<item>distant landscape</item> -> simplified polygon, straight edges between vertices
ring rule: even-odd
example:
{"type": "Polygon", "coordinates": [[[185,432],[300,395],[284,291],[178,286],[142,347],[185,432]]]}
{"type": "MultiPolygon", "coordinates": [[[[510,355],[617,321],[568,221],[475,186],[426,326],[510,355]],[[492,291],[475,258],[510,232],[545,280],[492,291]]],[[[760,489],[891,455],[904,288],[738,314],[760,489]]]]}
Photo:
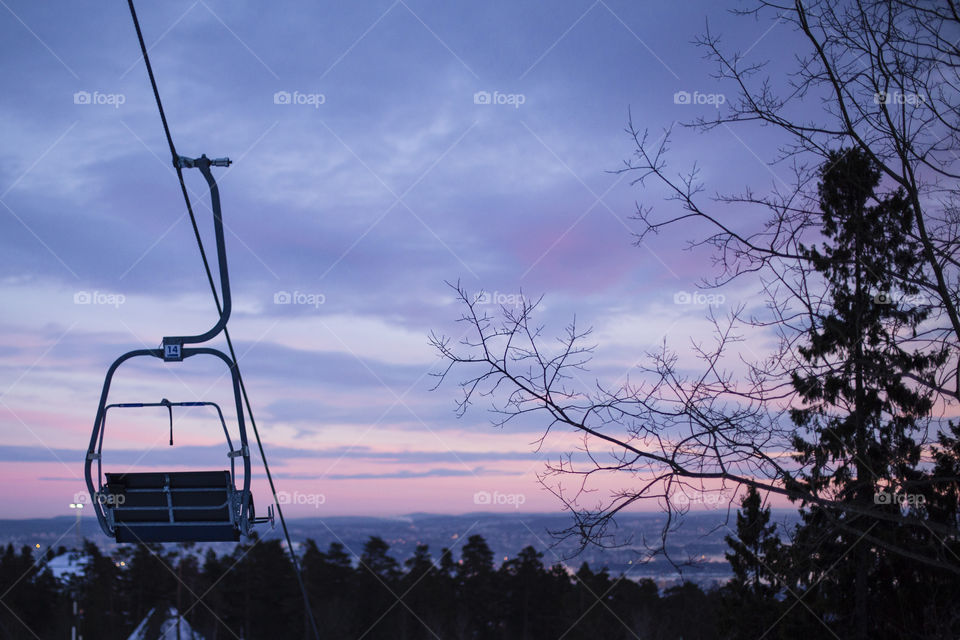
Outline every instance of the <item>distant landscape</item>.
{"type": "MultiPolygon", "coordinates": [[[[573,572],[584,562],[597,570],[606,566],[612,576],[622,574],[632,579],[650,578],[663,588],[687,580],[705,588],[728,580],[733,575],[723,555],[729,549],[722,539],[736,526],[731,522],[724,526],[725,512],[689,513],[671,536],[667,548],[671,558],[660,555],[648,560],[644,540],[652,547],[656,545],[664,522],[664,514],[628,514],[618,519],[620,546],[613,548],[587,547],[581,550],[575,539],[562,540],[551,534],[570,527],[569,514],[511,514],[477,513],[450,515],[420,513],[391,518],[348,516],[291,519],[287,522],[296,545],[312,538],[321,550],[338,541],[357,558],[370,536],[379,536],[390,545],[390,555],[401,563],[413,555],[417,545],[425,543],[436,556],[446,547],[456,553],[470,535],[482,535],[492,549],[496,566],[529,545],[544,554],[543,561],[547,566],[560,563],[573,572]],[[681,566],[682,575],[670,560],[681,566]]],[[[0,544],[19,546],[41,544],[41,549],[77,546],[76,519],[68,516],[40,519],[0,520],[0,544]]],[[[119,545],[104,537],[93,518],[83,518],[80,528],[81,535],[112,555],[121,555],[133,545],[119,545]]],[[[232,551],[231,543],[207,543],[196,546],[198,554],[210,547],[221,553],[232,551]]],[[[773,513],[773,520],[796,521],[796,512],[784,510],[773,513]]],[[[274,530],[263,529],[263,540],[282,538],[278,524],[274,530]]]]}

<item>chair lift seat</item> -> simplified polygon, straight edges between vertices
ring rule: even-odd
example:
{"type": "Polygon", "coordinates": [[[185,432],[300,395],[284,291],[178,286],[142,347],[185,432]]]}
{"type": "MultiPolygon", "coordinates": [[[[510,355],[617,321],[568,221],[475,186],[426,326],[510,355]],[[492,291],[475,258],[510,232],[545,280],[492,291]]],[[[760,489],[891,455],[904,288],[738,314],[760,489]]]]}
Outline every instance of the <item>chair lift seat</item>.
{"type": "Polygon", "coordinates": [[[134,473],[106,473],[105,500],[104,507],[115,528],[117,542],[238,541],[241,533],[238,521],[240,492],[234,487],[230,471],[217,471],[138,472],[134,473]]]}

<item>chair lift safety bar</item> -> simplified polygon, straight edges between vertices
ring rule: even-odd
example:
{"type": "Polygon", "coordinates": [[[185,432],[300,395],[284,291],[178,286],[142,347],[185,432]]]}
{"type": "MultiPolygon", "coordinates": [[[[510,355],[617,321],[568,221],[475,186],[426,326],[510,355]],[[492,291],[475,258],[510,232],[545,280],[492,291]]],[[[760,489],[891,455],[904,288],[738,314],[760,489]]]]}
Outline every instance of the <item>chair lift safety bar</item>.
{"type": "Polygon", "coordinates": [[[241,535],[249,535],[252,525],[271,518],[256,519],[250,489],[251,469],[238,369],[235,362],[226,354],[214,348],[184,346],[206,342],[217,336],[225,327],[231,311],[231,299],[218,187],[210,170],[211,166],[229,166],[229,159],[208,159],[205,155],[195,159],[180,157],[176,161],[179,168],[199,168],[210,188],[222,297],[222,311],[216,324],[205,333],[191,336],[164,337],[161,348],[132,350],[118,357],[107,371],[85,462],[85,479],[95,513],[104,532],[120,542],[238,541],[241,535]],[[111,408],[139,408],[165,406],[169,410],[172,446],[173,407],[212,406],[217,410],[228,443],[230,470],[123,472],[102,473],[102,449],[107,411],[111,408]],[[239,447],[234,449],[220,406],[207,402],[169,402],[107,404],[112,379],[119,366],[132,358],[151,357],[168,362],[179,362],[198,355],[213,356],[223,361],[230,370],[239,432],[239,447]],[[242,459],[242,479],[240,489],[236,485],[235,458],[242,459]],[[93,461],[96,461],[96,482],[93,476],[93,461]]]}

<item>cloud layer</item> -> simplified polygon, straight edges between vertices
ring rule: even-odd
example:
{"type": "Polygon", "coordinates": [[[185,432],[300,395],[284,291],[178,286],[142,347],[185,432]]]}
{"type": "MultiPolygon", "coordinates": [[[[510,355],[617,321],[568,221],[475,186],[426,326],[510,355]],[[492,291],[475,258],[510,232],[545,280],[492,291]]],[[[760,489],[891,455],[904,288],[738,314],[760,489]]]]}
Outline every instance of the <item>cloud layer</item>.
{"type": "MultiPolygon", "coordinates": [[[[431,391],[439,364],[426,339],[432,330],[459,337],[458,308],[446,281],[489,292],[492,302],[544,295],[542,320],[556,334],[573,316],[596,328],[601,347],[588,375],[616,381],[629,373],[646,350],[666,338],[680,346],[709,331],[702,306],[674,303],[710,268],[707,254],[684,252],[681,239],[666,236],[658,246],[633,246],[637,200],[661,204],[664,193],[631,185],[629,177],[612,173],[633,150],[623,130],[628,114],[653,131],[713,110],[709,104],[677,104],[675,92],[717,90],[691,41],[705,17],[753,42],[767,26],[733,22],[711,2],[684,4],[496,2],[470,6],[439,2],[298,3],[285,9],[210,1],[140,6],[147,43],[179,152],[232,157],[234,166],[219,170],[235,308],[230,327],[267,445],[285,486],[325,491],[328,512],[402,513],[417,510],[470,511],[473,490],[539,492],[534,476],[548,455],[535,449],[543,424],[532,420],[503,431],[490,428],[482,406],[458,421],[453,414],[454,385],[431,391]],[[377,480],[389,483],[389,491],[370,491],[377,480]]],[[[65,510],[64,482],[76,483],[105,369],[124,350],[156,346],[164,335],[206,330],[216,317],[128,15],[119,7],[82,4],[55,7],[23,0],[6,5],[7,20],[0,21],[0,72],[5,88],[0,104],[0,359],[0,459],[24,493],[11,501],[8,516],[51,515],[65,510]]],[[[229,407],[221,371],[158,365],[123,368],[116,394],[138,400],[217,398],[229,407]]],[[[699,159],[707,177],[730,185],[770,183],[763,139],[750,149],[728,136],[726,147],[706,148],[685,133],[676,146],[677,160],[699,159]]],[[[134,459],[148,449],[157,464],[201,464],[223,448],[186,442],[172,450],[153,445],[163,434],[120,427],[110,433],[118,459],[134,459]]],[[[186,179],[208,251],[214,250],[209,207],[200,175],[187,170],[186,179]]],[[[562,438],[546,445],[555,456],[574,445],[562,438]]],[[[749,298],[750,291],[728,292],[729,305],[749,298]]],[[[556,508],[546,495],[526,508],[556,508]]]]}

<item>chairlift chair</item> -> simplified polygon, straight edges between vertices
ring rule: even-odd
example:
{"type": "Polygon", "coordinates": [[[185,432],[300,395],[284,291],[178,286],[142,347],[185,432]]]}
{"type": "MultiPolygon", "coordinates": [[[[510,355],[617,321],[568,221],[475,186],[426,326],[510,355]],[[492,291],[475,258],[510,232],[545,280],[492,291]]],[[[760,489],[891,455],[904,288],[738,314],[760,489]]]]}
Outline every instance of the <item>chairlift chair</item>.
{"type": "Polygon", "coordinates": [[[160,348],[132,350],[118,357],[107,371],[85,462],[85,481],[91,496],[93,509],[104,532],[118,542],[238,541],[240,536],[249,536],[255,523],[273,522],[273,505],[269,506],[267,517],[256,519],[251,491],[251,465],[245,424],[239,373],[235,362],[222,351],[209,347],[189,347],[185,345],[207,342],[224,330],[231,311],[231,300],[218,188],[210,170],[210,166],[229,166],[229,159],[208,159],[205,155],[195,159],[180,157],[176,160],[179,168],[199,168],[210,187],[223,303],[219,321],[203,335],[165,337],[160,348]],[[178,471],[103,471],[103,445],[107,412],[111,409],[138,409],[165,406],[170,416],[170,445],[173,446],[173,409],[180,407],[213,407],[217,412],[228,446],[229,469],[178,471]],[[133,358],[152,357],[168,363],[179,362],[198,355],[212,356],[224,362],[230,369],[239,436],[239,446],[235,447],[220,406],[212,402],[174,402],[164,399],[159,402],[107,404],[112,378],[121,364],[133,358]],[[237,478],[238,458],[241,476],[237,478]],[[96,461],[96,478],[93,466],[96,461]]]}

